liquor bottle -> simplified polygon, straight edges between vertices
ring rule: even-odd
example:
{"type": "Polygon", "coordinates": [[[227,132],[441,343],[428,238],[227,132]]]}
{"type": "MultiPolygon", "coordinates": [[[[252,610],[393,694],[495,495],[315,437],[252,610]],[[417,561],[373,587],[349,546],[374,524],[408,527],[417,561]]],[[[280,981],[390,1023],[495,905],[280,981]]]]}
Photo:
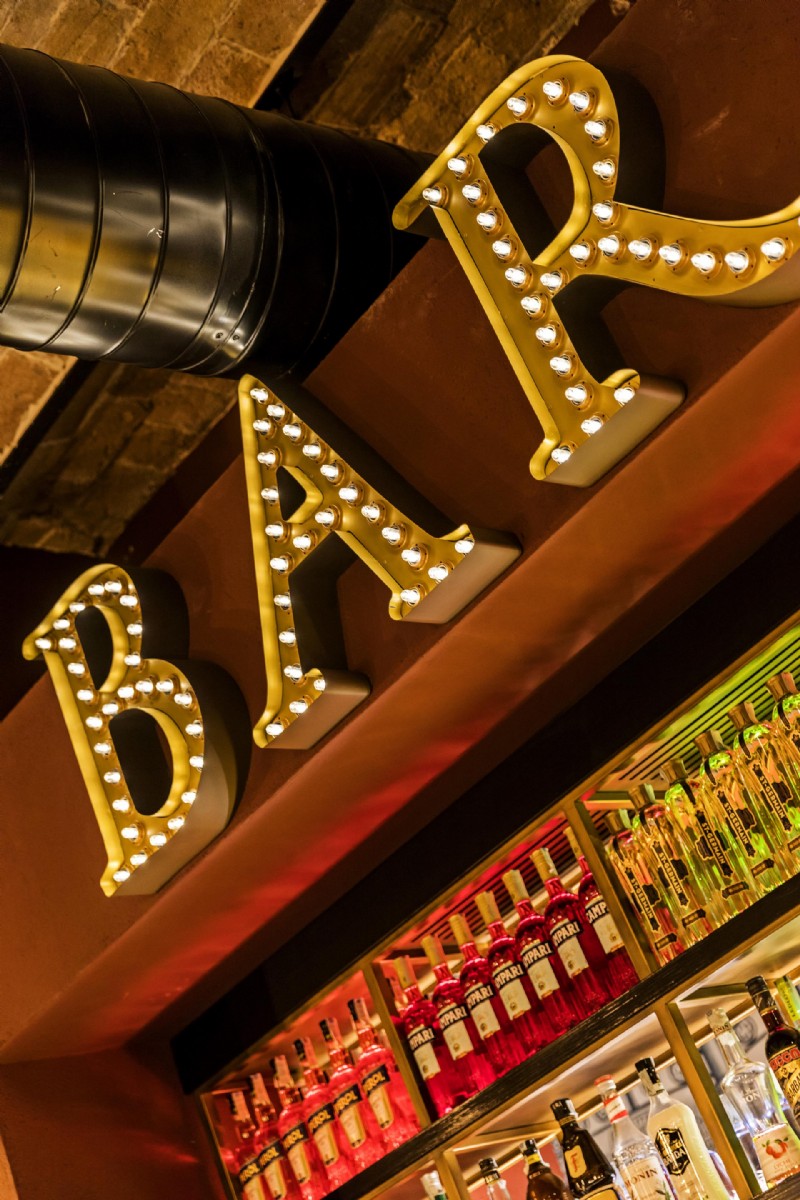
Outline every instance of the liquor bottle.
{"type": "Polygon", "coordinates": [[[456,1068],[439,1027],[434,1004],[422,996],[408,958],[400,958],[395,961],[395,969],[407,1003],[401,1014],[402,1029],[421,1077],[426,1087],[437,1116],[444,1116],[471,1094],[466,1082],[456,1068]]]}
{"type": "Polygon", "coordinates": [[[781,1109],[776,1106],[768,1088],[765,1066],[747,1058],[726,1014],[722,1009],[713,1009],[707,1015],[710,1026],[726,1062],[727,1070],[720,1084],[721,1090],[731,1101],[737,1110],[752,1140],[758,1163],[768,1187],[774,1186],[785,1178],[800,1172],[800,1141],[785,1121],[781,1109]]]}
{"type": "Polygon", "coordinates": [[[560,957],[554,952],[545,918],[534,909],[521,873],[516,869],[503,874],[503,881],[519,916],[515,941],[517,955],[544,1010],[555,1035],[563,1033],[581,1019],[574,1003],[571,983],[560,957]]]}
{"type": "Polygon", "coordinates": [[[692,874],[683,858],[683,848],[666,806],[656,801],[653,789],[649,784],[641,784],[630,790],[629,795],[636,811],[632,824],[633,838],[642,853],[649,857],[651,870],[660,880],[665,898],[672,909],[675,921],[686,944],[694,944],[723,923],[725,918],[718,908],[718,900],[710,880],[701,875],[692,874]]]}
{"type": "Polygon", "coordinates": [[[716,729],[701,732],[694,740],[703,758],[699,774],[701,802],[708,812],[716,812],[718,819],[726,823],[733,837],[744,852],[750,872],[761,895],[765,895],[783,881],[783,874],[775,859],[776,847],[755,813],[750,809],[731,756],[716,729]]]}
{"type": "Polygon", "coordinates": [[[302,1067],[304,1079],[303,1115],[309,1132],[314,1141],[331,1187],[338,1187],[353,1176],[354,1170],[347,1151],[347,1144],[338,1126],[332,1102],[331,1090],[319,1065],[311,1038],[295,1039],[294,1046],[302,1067]]]}
{"type": "Polygon", "coordinates": [[[463,915],[458,914],[450,917],[450,925],[455,939],[460,948],[463,958],[459,979],[467,1007],[485,1047],[497,1076],[526,1059],[526,1051],[515,1032],[505,1007],[492,981],[492,970],[488,961],[477,950],[469,924],[463,915]]]}
{"type": "Polygon", "coordinates": [[[543,1008],[517,955],[515,940],[506,930],[493,892],[485,891],[476,896],[476,904],[492,940],[487,953],[487,957],[494,985],[501,999],[516,1035],[526,1054],[531,1055],[555,1037],[543,1008]]]}
{"type": "Polygon", "coordinates": [[[447,1194],[442,1184],[438,1171],[432,1170],[423,1174],[420,1179],[427,1200],[448,1200],[447,1194]]]}
{"type": "Polygon", "coordinates": [[[637,1128],[630,1116],[624,1101],[618,1094],[615,1081],[611,1076],[604,1076],[594,1080],[611,1126],[613,1140],[612,1155],[615,1164],[633,1200],[668,1200],[675,1195],[668,1174],[651,1137],[637,1128]]]}
{"type": "Polygon", "coordinates": [[[628,1200],[626,1191],[617,1178],[613,1166],[600,1149],[593,1137],[578,1124],[577,1114],[570,1099],[557,1099],[550,1106],[561,1128],[562,1151],[567,1171],[570,1188],[576,1200],[591,1196],[593,1200],[628,1200]]]}
{"type": "Polygon", "coordinates": [[[757,976],[747,981],[746,985],[768,1034],[765,1046],[767,1060],[796,1118],[800,1118],[800,1034],[785,1023],[763,977],[757,976]]]}
{"type": "Polygon", "coordinates": [[[765,828],[769,828],[781,852],[781,862],[789,878],[796,870],[796,856],[794,852],[800,845],[800,810],[797,796],[792,786],[791,778],[776,750],[776,741],[768,727],[757,720],[753,704],[741,701],[727,714],[736,732],[732,748],[734,760],[751,804],[762,818],[765,828]]]}
{"type": "Polygon", "coordinates": [[[310,1136],[304,1118],[302,1099],[289,1071],[286,1056],[277,1056],[273,1061],[275,1072],[274,1085],[277,1092],[280,1109],[277,1126],[283,1149],[303,1200],[320,1200],[328,1191],[327,1180],[313,1140],[310,1136]]]}
{"type": "Polygon", "coordinates": [[[796,986],[788,975],[783,975],[775,981],[775,987],[787,1019],[787,1024],[797,1028],[800,1021],[800,995],[796,986]]]}
{"type": "Polygon", "coordinates": [[[249,1076],[251,1088],[251,1105],[258,1125],[255,1141],[258,1152],[258,1164],[265,1196],[270,1200],[295,1200],[298,1194],[296,1185],[283,1150],[277,1124],[277,1115],[268,1093],[264,1079],[260,1072],[249,1076]]]}
{"type": "Polygon", "coordinates": [[[263,1188],[262,1174],[258,1164],[258,1151],[255,1142],[256,1126],[248,1107],[244,1090],[236,1090],[227,1094],[233,1121],[235,1143],[230,1149],[230,1168],[239,1186],[241,1196],[246,1200],[265,1200],[266,1194],[263,1188]]]}
{"type": "Polygon", "coordinates": [[[665,963],[673,959],[685,949],[677,931],[674,920],[658,885],[651,872],[646,858],[637,850],[626,812],[612,810],[605,813],[605,820],[612,833],[606,852],[624,891],[639,918],[641,927],[658,962],[665,963]]]}
{"type": "Polygon", "coordinates": [[[543,1161],[535,1139],[528,1138],[520,1144],[520,1150],[526,1163],[527,1177],[526,1200],[571,1200],[570,1192],[560,1177],[543,1161]]]}
{"type": "Polygon", "coordinates": [[[790,778],[795,795],[800,794],[800,697],[792,674],[788,671],[784,671],[767,680],[767,686],[775,702],[770,721],[770,726],[775,748],[790,778]]]}
{"type": "Polygon", "coordinates": [[[479,1161],[479,1168],[481,1172],[482,1178],[489,1200],[512,1200],[507,1185],[501,1176],[496,1160],[492,1158],[487,1158],[479,1161]]]}
{"type": "Polygon", "coordinates": [[[640,981],[628,954],[617,926],[608,910],[607,905],[572,829],[567,826],[565,830],[567,840],[583,874],[575,892],[583,903],[586,920],[597,936],[603,951],[604,960],[601,964],[608,989],[612,996],[621,996],[640,981]]]}
{"type": "Polygon", "coordinates": [[[689,1106],[670,1097],[660,1081],[652,1057],[637,1061],[635,1066],[650,1101],[647,1130],[667,1168],[672,1186],[679,1200],[729,1200],[729,1192],[722,1180],[716,1165],[702,1137],[694,1114],[689,1106]]]}
{"type": "Polygon", "coordinates": [[[356,1068],[362,1092],[371,1107],[387,1149],[392,1149],[402,1144],[418,1131],[419,1125],[409,1096],[398,1070],[393,1054],[379,1043],[363,998],[348,1000],[348,1007],[353,1020],[361,1051],[356,1068]]]}
{"type": "Polygon", "coordinates": [[[463,989],[453,976],[438,937],[426,936],[422,941],[422,948],[434,972],[436,983],[431,996],[437,1015],[438,1022],[452,1059],[461,1077],[465,1080],[469,1095],[473,1095],[494,1080],[495,1074],[480,1036],[466,1006],[463,989]]]}
{"type": "Polygon", "coordinates": [[[723,907],[731,913],[745,911],[759,894],[742,850],[733,837],[728,826],[713,812],[706,812],[695,786],[689,781],[682,759],[675,758],[668,761],[661,769],[667,785],[664,797],[664,804],[682,833],[686,859],[696,874],[700,868],[694,864],[700,863],[712,886],[725,903],[723,907]]]}
{"type": "Polygon", "coordinates": [[[542,848],[533,851],[531,857],[549,895],[544,914],[549,937],[571,981],[575,997],[579,1002],[580,1016],[584,1017],[604,1005],[611,997],[598,971],[590,965],[590,959],[603,953],[596,935],[589,927],[584,917],[582,903],[575,895],[564,888],[548,850],[542,848]]]}
{"type": "Polygon", "coordinates": [[[325,1018],[319,1023],[324,1037],[329,1058],[330,1073],[329,1084],[331,1102],[340,1128],[344,1135],[349,1158],[356,1172],[360,1171],[382,1157],[384,1150],[380,1133],[371,1108],[363,1099],[356,1070],[350,1062],[341,1037],[337,1021],[333,1018],[325,1018]]]}

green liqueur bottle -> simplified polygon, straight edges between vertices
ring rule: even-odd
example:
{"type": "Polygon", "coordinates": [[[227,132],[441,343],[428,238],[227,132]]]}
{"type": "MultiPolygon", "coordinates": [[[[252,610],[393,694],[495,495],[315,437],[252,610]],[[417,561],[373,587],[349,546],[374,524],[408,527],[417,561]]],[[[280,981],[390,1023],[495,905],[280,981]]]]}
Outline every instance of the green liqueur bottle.
{"type": "Polygon", "coordinates": [[[606,854],[617,875],[620,885],[638,916],[643,931],[658,962],[663,963],[670,961],[685,948],[678,936],[673,917],[644,857],[638,853],[627,819],[628,813],[612,810],[605,814],[605,820],[613,835],[606,847],[606,854]]]}
{"type": "Polygon", "coordinates": [[[717,814],[707,812],[694,785],[689,781],[682,759],[675,758],[668,761],[661,770],[667,785],[664,800],[666,808],[682,831],[687,847],[687,861],[702,864],[702,871],[722,900],[729,913],[738,913],[749,907],[759,894],[740,846],[734,839],[726,823],[718,818],[717,814]]]}
{"type": "Polygon", "coordinates": [[[761,895],[765,895],[784,881],[784,875],[776,859],[781,844],[775,842],[755,811],[748,805],[748,798],[742,787],[732,756],[726,748],[718,731],[711,729],[701,733],[694,739],[703,759],[699,776],[701,801],[707,812],[715,814],[716,819],[726,824],[732,837],[741,848],[746,858],[750,872],[761,895]]]}
{"type": "Polygon", "coordinates": [[[570,1099],[558,1099],[551,1104],[551,1109],[561,1128],[562,1150],[571,1190],[576,1200],[591,1196],[593,1200],[628,1200],[626,1191],[618,1181],[615,1171],[610,1161],[602,1152],[592,1136],[579,1125],[576,1111],[570,1099]]]}
{"type": "Polygon", "coordinates": [[[728,715],[736,731],[733,747],[734,759],[745,787],[755,808],[763,815],[765,827],[768,823],[774,837],[781,850],[781,861],[789,878],[797,868],[794,851],[800,846],[800,810],[797,806],[797,798],[783,763],[776,752],[775,741],[768,726],[758,721],[752,703],[742,702],[734,707],[728,715]]]}

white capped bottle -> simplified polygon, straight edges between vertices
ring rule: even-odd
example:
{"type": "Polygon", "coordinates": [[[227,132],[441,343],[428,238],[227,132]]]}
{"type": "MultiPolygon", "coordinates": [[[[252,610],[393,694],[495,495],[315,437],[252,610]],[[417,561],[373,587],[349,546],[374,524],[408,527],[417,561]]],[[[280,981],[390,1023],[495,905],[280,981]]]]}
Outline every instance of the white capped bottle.
{"type": "Polygon", "coordinates": [[[618,1095],[615,1080],[610,1076],[603,1076],[594,1081],[602,1100],[611,1126],[613,1139],[612,1154],[614,1163],[633,1200],[674,1200],[675,1194],[666,1168],[651,1137],[639,1130],[633,1122],[623,1099],[618,1095]]]}

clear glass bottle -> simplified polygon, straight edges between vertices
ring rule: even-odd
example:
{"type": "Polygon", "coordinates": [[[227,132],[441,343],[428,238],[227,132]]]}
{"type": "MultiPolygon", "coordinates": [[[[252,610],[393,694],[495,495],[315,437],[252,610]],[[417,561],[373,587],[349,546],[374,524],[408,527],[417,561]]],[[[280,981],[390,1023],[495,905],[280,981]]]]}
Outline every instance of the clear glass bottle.
{"type": "Polygon", "coordinates": [[[422,947],[434,972],[436,983],[431,996],[437,1015],[438,1023],[456,1068],[465,1081],[469,1095],[473,1095],[493,1081],[496,1076],[483,1043],[466,1006],[463,991],[458,981],[454,978],[438,937],[426,936],[422,941],[422,947]]]}
{"type": "Polygon", "coordinates": [[[624,1101],[618,1094],[615,1081],[611,1076],[604,1076],[594,1080],[611,1126],[613,1141],[612,1152],[613,1160],[633,1200],[674,1200],[674,1192],[668,1173],[651,1137],[637,1128],[630,1116],[624,1101]]]}
{"type": "Polygon", "coordinates": [[[468,1084],[458,1071],[442,1035],[432,1001],[422,996],[409,958],[398,958],[394,963],[400,985],[404,990],[405,1004],[399,1017],[407,1043],[437,1115],[443,1116],[472,1094],[468,1084]]]}
{"type": "Polygon", "coordinates": [[[670,961],[685,949],[677,930],[673,916],[649,867],[647,858],[637,850],[629,824],[627,812],[610,810],[604,816],[613,835],[605,850],[622,887],[636,913],[654,956],[660,964],[670,961]]]}
{"type": "Polygon", "coordinates": [[[784,874],[776,858],[780,845],[774,843],[771,836],[749,804],[747,794],[743,788],[731,754],[727,749],[718,731],[712,728],[699,734],[694,740],[702,756],[702,763],[698,777],[701,802],[707,811],[716,813],[717,819],[725,823],[744,854],[751,874],[761,895],[765,895],[783,882],[784,874]]]}
{"type": "Polygon", "coordinates": [[[723,1181],[701,1134],[695,1115],[689,1106],[670,1097],[661,1083],[652,1058],[645,1058],[634,1064],[651,1103],[646,1129],[666,1166],[674,1190],[679,1200],[730,1200],[730,1194],[723,1181]]]}
{"type": "Polygon", "coordinates": [[[558,1099],[551,1104],[551,1109],[561,1128],[562,1151],[572,1193],[576,1200],[583,1200],[586,1196],[595,1200],[629,1200],[628,1195],[610,1162],[591,1135],[579,1125],[576,1111],[570,1099],[558,1099]]]}
{"type": "Polygon", "coordinates": [[[688,778],[682,759],[675,758],[668,761],[661,770],[667,784],[663,802],[681,831],[688,862],[700,863],[713,891],[723,900],[722,914],[742,912],[751,905],[759,894],[742,851],[733,839],[728,826],[713,813],[707,813],[696,788],[688,778]]]}
{"type": "Polygon", "coordinates": [[[421,1175],[421,1181],[427,1200],[448,1200],[446,1191],[442,1184],[438,1171],[432,1170],[421,1175]]]}
{"type": "Polygon", "coordinates": [[[800,1141],[787,1124],[780,1109],[776,1107],[767,1085],[765,1065],[747,1058],[724,1010],[714,1009],[707,1014],[709,1024],[726,1062],[727,1070],[720,1084],[721,1089],[734,1105],[751,1137],[758,1163],[768,1187],[772,1187],[786,1178],[800,1172],[800,1141]]]}
{"type": "Polygon", "coordinates": [[[463,957],[459,978],[469,1012],[484,1043],[491,1062],[498,1076],[524,1060],[527,1052],[517,1036],[511,1020],[493,982],[491,964],[478,952],[470,926],[463,915],[457,914],[450,917],[449,921],[454,937],[463,957]]]}
{"type": "Polygon", "coordinates": [[[571,1200],[570,1191],[562,1180],[543,1160],[534,1138],[528,1138],[519,1145],[526,1165],[527,1179],[526,1200],[571,1200]]]}
{"type": "Polygon", "coordinates": [[[498,1165],[494,1158],[487,1158],[479,1161],[479,1168],[481,1172],[482,1178],[489,1200],[511,1200],[510,1192],[500,1173],[498,1165]]]}
{"type": "Polygon", "coordinates": [[[516,869],[503,874],[503,881],[519,916],[515,939],[517,956],[523,967],[556,1035],[566,1031],[581,1019],[574,1000],[571,982],[561,959],[555,952],[549,938],[547,922],[534,908],[521,873],[516,869]]]}
{"type": "Polygon", "coordinates": [[[602,947],[585,918],[581,901],[564,887],[548,850],[540,847],[532,852],[531,858],[544,884],[548,899],[544,914],[550,940],[560,958],[571,981],[582,1018],[602,1007],[611,997],[599,971],[590,964],[602,955],[602,947]]]}
{"type": "Polygon", "coordinates": [[[640,982],[616,925],[572,829],[567,826],[565,830],[566,837],[581,870],[582,876],[575,892],[583,904],[586,920],[597,936],[603,951],[604,959],[600,964],[609,992],[615,997],[623,994],[640,982]]]}
{"type": "Polygon", "coordinates": [[[515,940],[506,930],[493,892],[485,891],[476,896],[476,904],[491,938],[487,957],[494,985],[501,999],[516,1036],[527,1055],[533,1054],[553,1039],[555,1035],[531,982],[517,956],[515,940]]]}
{"type": "Polygon", "coordinates": [[[800,810],[791,778],[776,750],[776,743],[769,726],[758,721],[752,703],[742,702],[729,711],[728,716],[736,732],[732,748],[734,759],[751,803],[760,815],[765,826],[770,828],[776,843],[780,845],[781,862],[788,878],[797,870],[797,858],[795,852],[800,846],[800,810]]]}
{"type": "Polygon", "coordinates": [[[649,857],[651,870],[660,880],[663,894],[672,908],[673,914],[683,940],[688,944],[696,943],[724,922],[724,914],[719,911],[719,900],[712,881],[702,874],[689,869],[698,865],[685,859],[685,851],[679,829],[664,804],[656,800],[653,788],[648,784],[640,784],[629,792],[636,814],[631,824],[634,840],[641,852],[649,857]]]}

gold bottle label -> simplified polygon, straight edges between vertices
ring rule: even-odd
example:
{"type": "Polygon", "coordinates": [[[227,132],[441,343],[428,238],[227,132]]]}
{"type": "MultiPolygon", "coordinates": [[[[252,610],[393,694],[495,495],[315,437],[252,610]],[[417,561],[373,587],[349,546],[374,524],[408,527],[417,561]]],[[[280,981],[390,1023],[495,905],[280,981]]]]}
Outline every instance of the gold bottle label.
{"type": "Polygon", "coordinates": [[[361,1116],[360,1109],[362,1100],[360,1090],[357,1085],[353,1084],[333,1099],[333,1108],[350,1144],[354,1148],[360,1147],[367,1139],[367,1133],[361,1116]]]}
{"type": "Polygon", "coordinates": [[[769,1056],[768,1061],[778,1081],[780,1086],[796,1115],[800,1112],[800,1047],[793,1046],[769,1056]]]}

